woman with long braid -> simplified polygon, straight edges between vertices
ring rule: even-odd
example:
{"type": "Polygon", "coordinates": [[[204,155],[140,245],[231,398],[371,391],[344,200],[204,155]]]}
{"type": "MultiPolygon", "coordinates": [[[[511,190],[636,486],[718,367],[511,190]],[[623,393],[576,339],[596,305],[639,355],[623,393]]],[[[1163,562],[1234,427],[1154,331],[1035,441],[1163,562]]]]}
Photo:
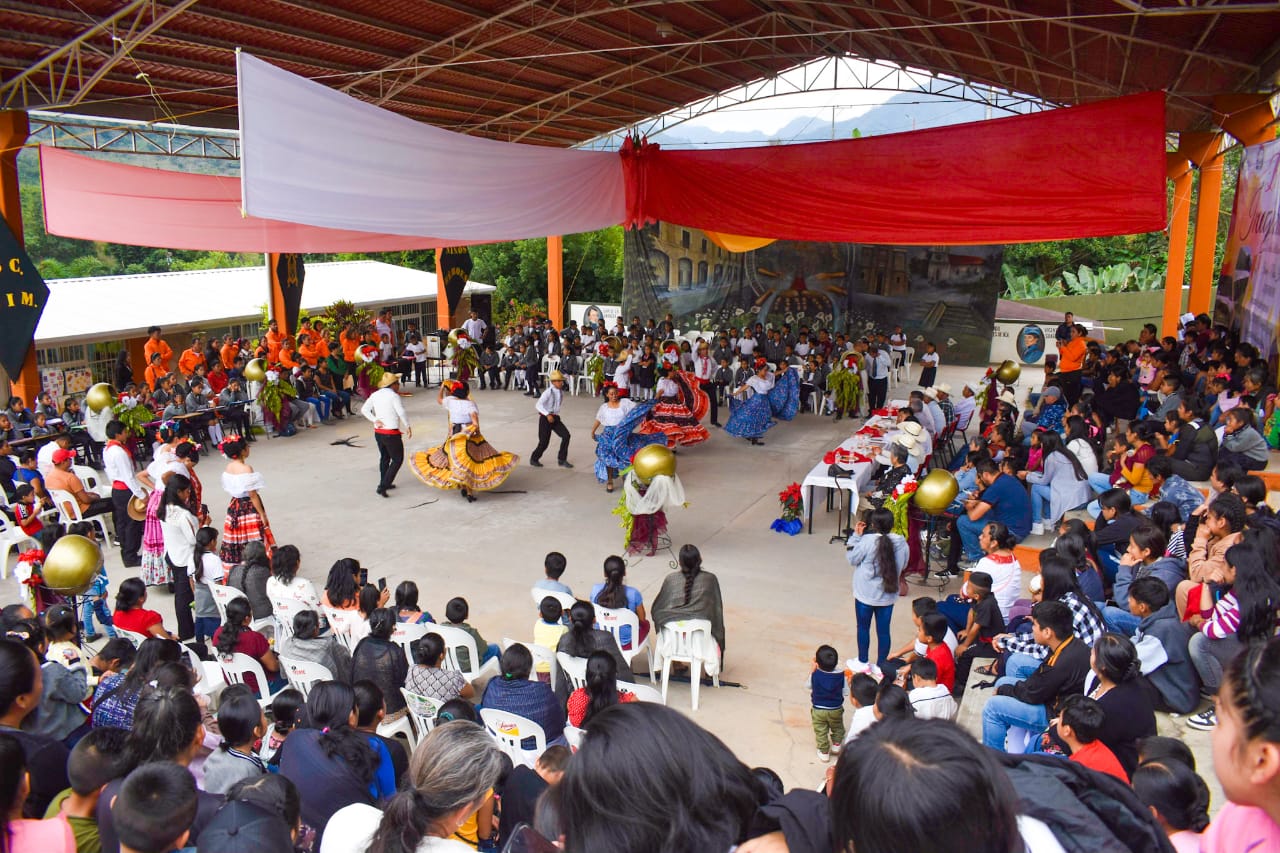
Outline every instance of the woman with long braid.
{"type": "Polygon", "coordinates": [[[669,622],[691,619],[705,619],[710,621],[712,635],[722,656],[725,648],[725,632],[722,597],[719,582],[715,575],[702,569],[702,559],[699,549],[690,543],[681,547],[678,556],[679,571],[670,573],[664,580],[660,589],[653,602],[652,615],[659,632],[669,622]]]}

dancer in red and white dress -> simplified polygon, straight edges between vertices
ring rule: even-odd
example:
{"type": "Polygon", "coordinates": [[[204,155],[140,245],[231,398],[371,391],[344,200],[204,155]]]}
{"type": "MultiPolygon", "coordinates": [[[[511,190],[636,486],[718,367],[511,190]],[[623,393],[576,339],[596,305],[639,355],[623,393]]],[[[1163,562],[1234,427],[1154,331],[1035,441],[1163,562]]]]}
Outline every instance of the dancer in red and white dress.
{"type": "Polygon", "coordinates": [[[664,358],[662,373],[655,387],[657,402],[638,430],[642,434],[666,433],[668,447],[689,446],[705,441],[710,437],[708,430],[700,423],[710,409],[710,400],[693,375],[685,372],[664,358]]]}

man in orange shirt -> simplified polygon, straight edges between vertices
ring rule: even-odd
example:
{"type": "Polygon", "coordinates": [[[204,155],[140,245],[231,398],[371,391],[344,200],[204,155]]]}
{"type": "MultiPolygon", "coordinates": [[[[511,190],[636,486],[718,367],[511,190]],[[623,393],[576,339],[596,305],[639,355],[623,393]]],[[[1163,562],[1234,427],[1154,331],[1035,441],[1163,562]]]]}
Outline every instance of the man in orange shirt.
{"type": "Polygon", "coordinates": [[[298,346],[297,353],[306,364],[312,367],[316,367],[321,356],[318,348],[314,342],[312,336],[305,332],[300,332],[298,336],[298,346]]]}
{"type": "Polygon", "coordinates": [[[235,361],[240,352],[240,347],[238,343],[232,339],[231,334],[224,335],[222,347],[220,349],[220,359],[224,369],[229,371],[233,369],[235,365],[235,361]]]}
{"type": "Polygon", "coordinates": [[[271,320],[265,337],[268,353],[267,351],[268,364],[275,364],[279,359],[281,348],[285,341],[287,336],[280,332],[277,321],[271,320]]]}
{"type": "Polygon", "coordinates": [[[158,352],[153,352],[149,358],[149,363],[146,368],[144,374],[144,379],[153,392],[157,387],[161,379],[169,373],[162,363],[162,355],[158,352]]]}
{"type": "Polygon", "coordinates": [[[157,352],[161,357],[161,366],[167,374],[171,369],[173,350],[161,336],[161,327],[153,326],[148,329],[148,339],[144,346],[144,356],[149,366],[152,361],[152,355],[157,352]]]}
{"type": "Polygon", "coordinates": [[[1080,395],[1083,362],[1087,352],[1088,337],[1083,325],[1077,324],[1071,327],[1070,339],[1059,345],[1058,384],[1068,405],[1074,405],[1080,395]]]}
{"type": "Polygon", "coordinates": [[[74,451],[60,448],[53,453],[53,467],[44,477],[46,491],[58,490],[68,492],[76,500],[82,518],[112,512],[113,507],[111,498],[103,498],[86,491],[82,482],[71,470],[75,455],[74,451]]]}
{"type": "Polygon", "coordinates": [[[360,336],[352,327],[348,327],[340,332],[339,339],[343,354],[343,359],[347,366],[347,375],[354,376],[356,365],[356,354],[361,342],[360,336]]]}
{"type": "Polygon", "coordinates": [[[198,336],[193,338],[189,348],[183,352],[179,358],[179,370],[184,376],[189,377],[193,375],[197,366],[202,365],[207,366],[207,361],[203,352],[202,339],[198,336]]]}
{"type": "Polygon", "coordinates": [[[296,352],[291,341],[286,337],[282,343],[278,352],[278,363],[283,367],[291,370],[300,365],[296,352]]]}

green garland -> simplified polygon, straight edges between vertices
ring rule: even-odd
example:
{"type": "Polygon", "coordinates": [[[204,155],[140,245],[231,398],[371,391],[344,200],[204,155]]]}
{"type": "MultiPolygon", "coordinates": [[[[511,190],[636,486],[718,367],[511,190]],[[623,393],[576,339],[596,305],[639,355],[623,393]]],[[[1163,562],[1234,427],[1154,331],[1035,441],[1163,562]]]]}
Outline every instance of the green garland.
{"type": "Polygon", "coordinates": [[[604,360],[598,355],[593,355],[587,358],[585,367],[586,373],[592,381],[594,388],[598,390],[604,381],[604,360]]]}
{"type": "Polygon", "coordinates": [[[827,381],[827,387],[832,393],[837,409],[847,412],[856,411],[860,404],[862,393],[861,376],[840,366],[830,372],[827,381]]]}
{"type": "Polygon", "coordinates": [[[631,467],[627,467],[618,472],[624,484],[617,506],[611,512],[612,514],[618,516],[620,520],[619,525],[624,531],[624,539],[623,546],[624,550],[630,547],[633,532],[634,518],[632,514],[627,508],[626,503],[625,478],[631,467]]]}
{"type": "Polygon", "coordinates": [[[465,365],[475,371],[479,366],[479,360],[474,347],[455,347],[454,363],[455,367],[460,368],[465,365]]]}
{"type": "Polygon", "coordinates": [[[884,501],[884,507],[889,509],[893,512],[894,524],[892,532],[904,536],[908,536],[908,512],[911,505],[914,492],[909,492],[897,498],[890,496],[884,501]]]}
{"type": "Polygon", "coordinates": [[[356,370],[357,376],[365,376],[371,388],[377,389],[382,378],[385,372],[384,368],[376,361],[370,361],[358,365],[356,370]]]}
{"type": "Polygon", "coordinates": [[[285,400],[297,397],[296,391],[290,383],[275,380],[264,382],[257,397],[258,404],[266,411],[270,411],[275,419],[279,421],[285,400]]]}
{"type": "Polygon", "coordinates": [[[147,407],[140,405],[129,407],[122,403],[116,403],[112,408],[115,418],[121,422],[132,435],[142,436],[145,432],[144,425],[156,419],[155,415],[147,407]]]}

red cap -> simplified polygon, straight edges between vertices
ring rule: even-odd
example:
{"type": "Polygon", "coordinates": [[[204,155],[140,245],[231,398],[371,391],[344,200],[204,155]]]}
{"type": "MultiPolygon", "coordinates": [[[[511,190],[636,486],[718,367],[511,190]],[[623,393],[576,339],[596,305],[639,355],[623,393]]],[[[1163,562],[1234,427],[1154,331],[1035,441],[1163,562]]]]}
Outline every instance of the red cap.
{"type": "Polygon", "coordinates": [[[64,448],[58,448],[52,455],[52,460],[55,465],[75,458],[76,454],[72,451],[64,448]]]}

